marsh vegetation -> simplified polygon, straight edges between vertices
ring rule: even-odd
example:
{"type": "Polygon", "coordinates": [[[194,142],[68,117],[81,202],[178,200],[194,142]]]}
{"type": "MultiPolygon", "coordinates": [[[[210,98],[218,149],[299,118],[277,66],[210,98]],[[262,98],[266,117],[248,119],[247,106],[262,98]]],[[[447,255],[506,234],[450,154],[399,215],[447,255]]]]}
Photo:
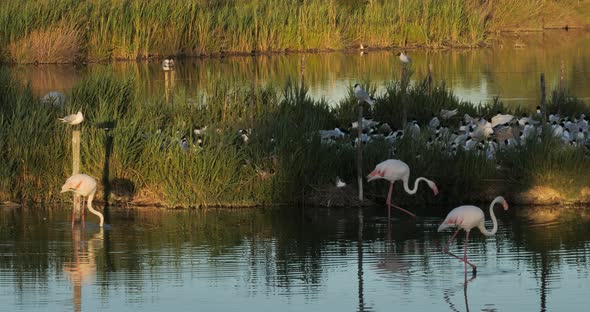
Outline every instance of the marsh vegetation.
{"type": "Polygon", "coordinates": [[[508,1],[454,1],[450,0],[430,1],[412,0],[386,1],[316,0],[294,1],[267,0],[245,1],[205,1],[201,0],[177,1],[108,0],[104,1],[44,0],[28,0],[23,2],[3,1],[0,5],[0,54],[5,61],[21,63],[67,63],[81,61],[135,60],[172,55],[200,56],[205,55],[222,55],[226,53],[257,53],[314,50],[328,50],[365,47],[378,48],[418,46],[437,47],[473,47],[483,45],[491,35],[500,31],[539,30],[550,28],[582,28],[589,25],[590,6],[582,1],[508,1]]]}
{"type": "MultiPolygon", "coordinates": [[[[229,85],[222,79],[211,81],[200,97],[188,97],[181,91],[174,95],[174,103],[167,103],[163,96],[146,98],[138,96],[139,85],[132,76],[120,77],[108,72],[97,72],[86,77],[73,88],[64,107],[41,102],[30,89],[13,79],[6,69],[0,72],[0,149],[1,153],[0,194],[3,200],[49,202],[63,199],[57,189],[71,172],[71,128],[58,122],[57,118],[72,112],[83,111],[87,119],[82,125],[82,171],[97,178],[110,191],[101,198],[187,207],[216,206],[241,206],[303,202],[316,190],[334,186],[337,175],[350,184],[356,177],[354,137],[350,135],[328,142],[322,139],[319,131],[338,127],[346,131],[356,117],[357,102],[350,87],[349,95],[335,106],[310,97],[306,88],[291,81],[281,88],[256,86],[252,88],[229,85]]],[[[367,173],[379,162],[388,158],[399,158],[410,164],[412,177],[425,176],[437,182],[441,191],[439,202],[486,198],[498,193],[513,194],[547,186],[556,192],[558,201],[585,200],[588,177],[580,170],[590,163],[585,143],[570,147],[546,130],[539,140],[524,140],[515,148],[498,150],[494,158],[460,148],[449,154],[450,147],[433,149],[430,143],[435,132],[425,130],[418,135],[406,135],[393,143],[384,139],[391,131],[403,129],[399,116],[402,100],[407,101],[408,115],[424,127],[437,111],[458,109],[459,114],[445,122],[451,133],[456,131],[464,114],[490,119],[499,111],[510,112],[517,116],[531,111],[528,107],[506,107],[499,99],[489,105],[476,105],[459,100],[444,84],[429,86],[425,83],[410,84],[404,96],[399,81],[390,81],[368,116],[392,129],[375,128],[381,134],[363,146],[363,172],[367,173]]],[[[586,105],[574,97],[557,92],[549,99],[547,110],[559,109],[564,116],[580,117],[580,113],[588,111],[586,105]]],[[[387,186],[378,182],[364,186],[370,198],[379,200],[387,186]]],[[[413,202],[433,202],[431,194],[420,192],[413,202]]],[[[400,191],[396,196],[401,201],[409,199],[400,191]]],[[[365,88],[373,91],[376,87],[367,81],[365,88]]]]}

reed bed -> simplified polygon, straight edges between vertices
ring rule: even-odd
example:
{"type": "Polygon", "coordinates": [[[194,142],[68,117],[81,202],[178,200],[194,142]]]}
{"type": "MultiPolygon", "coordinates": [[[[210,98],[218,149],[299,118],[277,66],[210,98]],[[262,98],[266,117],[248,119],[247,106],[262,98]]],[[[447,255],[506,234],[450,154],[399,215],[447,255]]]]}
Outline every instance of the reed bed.
{"type": "MultiPolygon", "coordinates": [[[[281,87],[240,87],[220,79],[211,79],[196,99],[180,92],[174,94],[174,103],[168,103],[160,96],[145,99],[139,95],[142,88],[131,75],[119,76],[107,71],[99,71],[88,76],[73,88],[65,107],[49,105],[36,98],[28,87],[21,85],[3,68],[0,73],[0,159],[0,200],[45,202],[70,200],[57,192],[71,172],[71,127],[58,122],[56,117],[82,110],[87,118],[82,124],[82,171],[99,179],[101,199],[112,200],[122,199],[139,204],[155,203],[173,207],[245,206],[304,202],[316,190],[334,188],[337,175],[351,184],[356,180],[356,152],[350,140],[338,140],[333,144],[322,143],[318,130],[340,127],[346,129],[356,117],[356,101],[352,92],[335,107],[309,96],[306,88],[292,81],[281,87]],[[205,134],[194,133],[198,128],[205,129],[205,134]],[[248,133],[248,142],[244,141],[243,133],[248,133]]],[[[578,200],[582,189],[590,184],[590,179],[581,169],[590,165],[586,146],[563,148],[563,144],[548,135],[506,152],[498,152],[496,159],[489,159],[482,154],[459,150],[454,154],[428,146],[429,133],[425,132],[418,137],[405,136],[392,146],[384,140],[365,145],[363,152],[363,173],[370,172],[377,163],[389,158],[402,159],[412,167],[411,180],[422,175],[435,181],[441,190],[440,197],[435,199],[425,190],[410,198],[398,187],[393,194],[399,202],[452,202],[483,199],[498,193],[511,195],[539,185],[557,190],[568,200],[578,200]]],[[[424,124],[442,108],[459,110],[459,114],[446,123],[457,124],[464,113],[491,118],[498,110],[519,114],[528,108],[507,109],[499,99],[487,105],[476,105],[458,100],[444,84],[434,85],[429,96],[427,83],[410,84],[404,96],[397,80],[387,84],[385,93],[379,96],[371,114],[374,119],[401,129],[399,114],[402,99],[408,102],[408,116],[424,124]]],[[[588,111],[588,107],[576,98],[556,92],[549,99],[548,106],[573,115],[588,111]]],[[[382,199],[387,190],[387,183],[373,182],[364,186],[369,198],[382,199]]],[[[377,88],[369,82],[364,85],[371,93],[377,88]]]]}
{"type": "Polygon", "coordinates": [[[0,51],[4,60],[19,63],[47,63],[83,60],[88,61],[131,60],[172,55],[220,55],[227,53],[275,52],[358,48],[361,44],[371,48],[387,48],[395,46],[470,47],[482,45],[490,32],[510,30],[523,24],[532,29],[541,29],[570,10],[571,27],[588,25],[587,15],[589,8],[578,1],[519,1],[517,6],[507,0],[498,1],[408,0],[389,1],[311,0],[298,1],[264,0],[213,1],[191,0],[186,1],[102,0],[79,1],[71,0],[28,0],[24,1],[3,1],[0,5],[0,51]],[[39,46],[50,51],[38,51],[39,46]]]}

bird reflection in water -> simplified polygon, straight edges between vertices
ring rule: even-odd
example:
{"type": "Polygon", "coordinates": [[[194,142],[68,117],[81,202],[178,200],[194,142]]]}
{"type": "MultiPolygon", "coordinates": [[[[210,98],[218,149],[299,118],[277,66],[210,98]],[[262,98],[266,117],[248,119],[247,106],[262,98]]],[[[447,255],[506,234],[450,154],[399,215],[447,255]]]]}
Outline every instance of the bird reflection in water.
{"type": "Polygon", "coordinates": [[[86,242],[85,233],[83,229],[77,227],[72,231],[73,255],[73,260],[64,263],[64,272],[72,284],[73,288],[73,311],[82,311],[82,286],[93,279],[96,274],[96,250],[103,248],[103,230],[101,227],[99,232],[95,234],[86,242]]]}
{"type": "Polygon", "coordinates": [[[468,284],[476,279],[476,274],[473,274],[470,279],[467,279],[468,274],[465,274],[464,282],[454,287],[443,290],[443,296],[445,301],[449,306],[451,310],[457,312],[462,311],[450,300],[462,285],[465,307],[465,312],[469,312],[469,306],[467,292],[468,284]]]}
{"type": "Polygon", "coordinates": [[[409,262],[404,260],[393,252],[393,247],[391,225],[388,221],[387,231],[386,248],[386,253],[382,254],[379,261],[376,265],[377,268],[388,273],[401,274],[408,278],[404,280],[409,282],[410,268],[411,266],[409,262]]]}

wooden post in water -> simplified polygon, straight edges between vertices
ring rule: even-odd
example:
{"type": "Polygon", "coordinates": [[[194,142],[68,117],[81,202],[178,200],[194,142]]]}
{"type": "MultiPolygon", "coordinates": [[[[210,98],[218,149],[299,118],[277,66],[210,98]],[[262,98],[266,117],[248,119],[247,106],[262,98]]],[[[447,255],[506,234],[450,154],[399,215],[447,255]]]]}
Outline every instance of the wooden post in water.
{"type": "Polygon", "coordinates": [[[402,130],[405,126],[407,122],[407,113],[406,96],[406,92],[408,81],[408,70],[406,64],[402,64],[401,83],[401,99],[402,102],[401,127],[402,130]]]}
{"type": "Polygon", "coordinates": [[[428,95],[431,96],[432,94],[433,79],[432,75],[433,71],[433,66],[431,62],[428,66],[428,70],[427,87],[428,95]]]}
{"type": "Polygon", "coordinates": [[[167,105],[170,105],[170,91],[169,93],[170,87],[170,83],[169,72],[171,71],[164,71],[165,91],[165,100],[167,105]]]}
{"type": "Polygon", "coordinates": [[[357,177],[358,187],[359,201],[363,202],[363,178],[362,167],[363,169],[362,162],[362,125],[363,109],[362,102],[358,101],[358,117],[357,134],[358,138],[357,147],[357,177]]]}
{"type": "Polygon", "coordinates": [[[544,73],[541,73],[540,77],[541,91],[541,101],[540,105],[542,113],[542,124],[545,125],[547,124],[547,116],[546,105],[545,80],[544,73]]]}
{"type": "MultiPolygon", "coordinates": [[[[81,134],[80,130],[74,130],[72,138],[72,154],[73,158],[72,175],[80,173],[80,152],[81,134]]],[[[75,219],[79,221],[81,214],[81,203],[79,195],[74,193],[74,207],[75,219]]]]}

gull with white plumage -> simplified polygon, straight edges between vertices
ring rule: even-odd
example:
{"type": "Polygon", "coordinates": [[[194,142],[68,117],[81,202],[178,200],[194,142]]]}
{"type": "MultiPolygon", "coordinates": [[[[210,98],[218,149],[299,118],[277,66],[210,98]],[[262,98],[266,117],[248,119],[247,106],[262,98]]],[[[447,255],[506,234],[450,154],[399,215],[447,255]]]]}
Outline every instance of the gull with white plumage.
{"type": "Polygon", "coordinates": [[[69,115],[62,118],[58,118],[58,120],[59,120],[70,125],[77,125],[83,122],[84,118],[84,117],[81,111],[78,111],[78,113],[69,115]]]}

